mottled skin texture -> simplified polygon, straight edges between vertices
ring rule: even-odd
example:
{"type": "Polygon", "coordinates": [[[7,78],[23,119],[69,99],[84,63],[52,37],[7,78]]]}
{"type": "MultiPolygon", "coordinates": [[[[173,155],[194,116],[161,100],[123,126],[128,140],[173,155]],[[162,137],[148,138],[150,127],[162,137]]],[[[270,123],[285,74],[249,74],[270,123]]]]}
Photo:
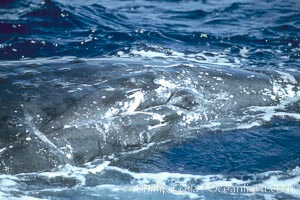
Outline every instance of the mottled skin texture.
{"type": "MultiPolygon", "coordinates": [[[[245,109],[250,106],[267,106],[279,104],[281,97],[273,91],[273,82],[281,79],[279,74],[268,72],[256,72],[222,67],[212,68],[206,68],[199,66],[191,67],[179,64],[171,68],[157,67],[152,68],[130,63],[126,65],[113,64],[107,62],[91,64],[84,68],[82,63],[69,64],[74,70],[66,74],[58,71],[46,71],[40,75],[42,79],[52,73],[66,81],[72,80],[72,75],[75,81],[86,83],[86,76],[76,74],[79,68],[94,83],[98,81],[89,91],[70,93],[56,88],[52,85],[40,86],[38,93],[40,98],[24,100],[25,90],[20,95],[16,93],[12,96],[23,101],[23,105],[12,103],[2,104],[1,137],[0,146],[1,151],[0,173],[13,173],[30,172],[50,169],[59,165],[67,163],[79,165],[100,157],[139,147],[144,144],[153,141],[161,141],[186,134],[189,128],[198,127],[212,120],[221,122],[232,116],[242,116],[245,109]],[[204,114],[188,123],[188,116],[197,113],[204,114]],[[95,68],[95,64],[103,67],[95,68]],[[18,110],[17,115],[13,110],[18,110]]],[[[296,84],[282,81],[281,85],[284,89],[287,84],[296,84]]],[[[296,86],[293,90],[297,90],[296,86]]]]}

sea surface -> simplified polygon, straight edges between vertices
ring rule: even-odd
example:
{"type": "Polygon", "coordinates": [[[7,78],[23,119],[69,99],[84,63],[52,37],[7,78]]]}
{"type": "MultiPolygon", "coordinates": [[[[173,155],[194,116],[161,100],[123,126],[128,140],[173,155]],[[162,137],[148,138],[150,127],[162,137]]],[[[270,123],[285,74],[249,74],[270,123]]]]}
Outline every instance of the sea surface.
{"type": "MultiPolygon", "coordinates": [[[[64,104],[57,103],[62,96],[76,101],[96,92],[106,80],[105,77],[127,77],[123,72],[127,69],[133,73],[143,75],[142,70],[159,71],[157,77],[164,73],[172,72],[172,67],[180,64],[186,66],[240,70],[260,72],[268,71],[282,75],[281,82],[287,83],[287,88],[278,88],[281,81],[274,83],[274,90],[282,100],[278,104],[256,108],[259,112],[252,113],[246,109],[234,116],[234,120],[229,123],[225,120],[212,120],[205,116],[206,121],[180,132],[180,136],[159,141],[152,141],[137,148],[102,157],[98,157],[79,165],[66,164],[50,169],[32,172],[4,173],[0,174],[0,199],[85,199],[90,200],[105,199],[209,199],[263,199],[300,199],[300,91],[298,81],[293,75],[300,71],[300,0],[294,0],[219,0],[84,0],[71,1],[61,0],[5,0],[0,2],[0,158],[10,147],[10,142],[19,140],[17,132],[21,134],[29,132],[17,126],[24,122],[28,127],[41,122],[35,116],[32,123],[26,122],[26,112],[22,108],[30,102],[39,102],[33,105],[45,105],[58,108],[51,115],[58,116],[57,110],[64,109],[64,104]],[[110,73],[109,63],[120,68],[119,74],[115,66],[110,73]]],[[[187,75],[181,86],[192,87],[187,75]]],[[[110,87],[111,91],[118,89],[119,85],[115,83],[104,87],[110,87]]],[[[180,86],[167,82],[163,88],[180,86]]],[[[35,106],[31,106],[35,114],[41,111],[35,106]]],[[[38,137],[42,138],[43,132],[39,132],[38,137]]],[[[245,97],[235,95],[236,99],[245,97]]]]}

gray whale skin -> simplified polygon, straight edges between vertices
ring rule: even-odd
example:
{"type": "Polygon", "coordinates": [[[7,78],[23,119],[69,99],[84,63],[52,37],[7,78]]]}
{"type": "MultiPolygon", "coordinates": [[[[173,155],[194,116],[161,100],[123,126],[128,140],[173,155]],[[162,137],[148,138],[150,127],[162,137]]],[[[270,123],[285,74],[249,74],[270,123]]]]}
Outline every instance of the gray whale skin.
{"type": "MultiPolygon", "coordinates": [[[[48,170],[67,163],[77,165],[111,154],[140,148],[144,144],[183,136],[193,129],[200,129],[211,122],[227,123],[231,119],[243,118],[245,110],[252,106],[276,106],[286,99],[295,97],[298,91],[298,74],[257,70],[247,70],[224,67],[205,67],[197,65],[175,64],[168,67],[157,65],[149,66],[142,63],[116,63],[104,60],[90,63],[80,62],[53,65],[52,70],[40,68],[41,73],[34,77],[50,77],[54,74],[64,80],[78,82],[78,87],[85,84],[91,86],[90,88],[76,91],[72,91],[66,85],[66,89],[58,88],[51,85],[41,85],[33,91],[41,98],[23,99],[29,90],[16,94],[15,103],[2,102],[0,141],[0,172],[10,174],[48,170]],[[74,74],[73,72],[80,71],[84,74],[74,74]],[[11,111],[18,110],[17,114],[11,111]],[[70,68],[63,71],[66,66],[70,68]]],[[[13,84],[8,87],[18,87],[13,84]]],[[[45,80],[42,84],[47,84],[45,80]]]]}

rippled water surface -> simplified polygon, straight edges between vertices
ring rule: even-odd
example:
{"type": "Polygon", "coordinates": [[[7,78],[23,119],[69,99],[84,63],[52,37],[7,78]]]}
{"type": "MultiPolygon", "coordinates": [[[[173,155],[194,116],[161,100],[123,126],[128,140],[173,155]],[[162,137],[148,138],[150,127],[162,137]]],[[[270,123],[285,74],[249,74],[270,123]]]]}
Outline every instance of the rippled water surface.
{"type": "Polygon", "coordinates": [[[257,1],[218,0],[84,0],[73,1],[57,0],[4,0],[0,4],[0,199],[300,199],[300,193],[300,84],[300,0],[257,1]],[[213,188],[251,187],[267,187],[268,191],[234,192],[216,192],[213,188]],[[96,146],[109,143],[99,151],[93,148],[95,136],[104,137],[96,146]],[[111,135],[118,138],[121,134],[119,143],[107,142],[111,135]],[[272,191],[273,186],[288,189],[272,191]],[[49,162],[49,156],[58,162],[49,162]]]}

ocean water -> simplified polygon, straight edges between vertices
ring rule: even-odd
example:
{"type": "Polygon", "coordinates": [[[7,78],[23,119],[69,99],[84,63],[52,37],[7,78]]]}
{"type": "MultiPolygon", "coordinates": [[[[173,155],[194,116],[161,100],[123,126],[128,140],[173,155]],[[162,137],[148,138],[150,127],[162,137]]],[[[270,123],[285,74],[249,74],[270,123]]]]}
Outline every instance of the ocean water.
{"type": "Polygon", "coordinates": [[[300,199],[300,54],[300,0],[273,1],[201,0],[102,0],[69,1],[61,0],[5,0],[0,2],[0,199],[184,199],[300,199]]]}

